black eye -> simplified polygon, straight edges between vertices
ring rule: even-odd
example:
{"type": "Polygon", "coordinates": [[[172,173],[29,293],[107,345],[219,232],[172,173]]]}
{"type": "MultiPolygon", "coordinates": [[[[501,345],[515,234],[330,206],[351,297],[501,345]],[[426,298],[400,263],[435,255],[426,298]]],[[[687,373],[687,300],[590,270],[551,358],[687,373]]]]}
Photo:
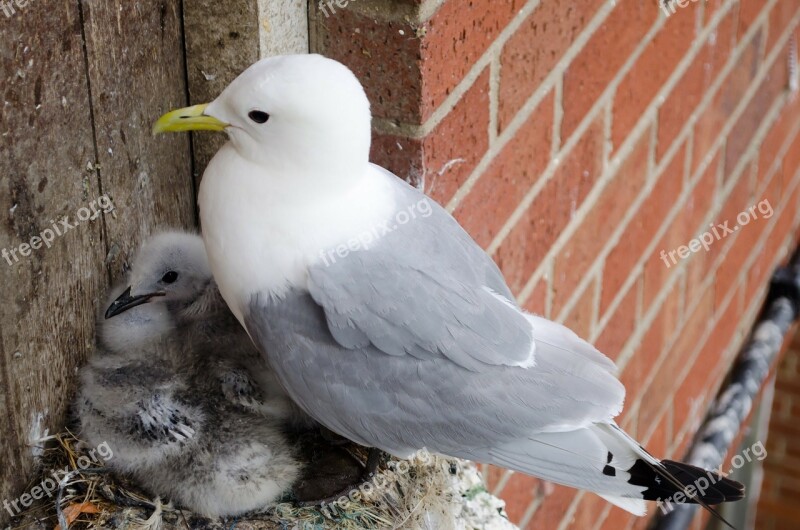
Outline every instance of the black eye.
{"type": "Polygon", "coordinates": [[[262,111],[256,110],[252,110],[248,115],[249,118],[256,123],[261,124],[265,123],[269,120],[270,116],[268,113],[262,111]]]}
{"type": "Polygon", "coordinates": [[[178,278],[178,273],[174,271],[167,271],[169,272],[165,273],[161,280],[163,283],[170,284],[175,282],[178,278]]]}

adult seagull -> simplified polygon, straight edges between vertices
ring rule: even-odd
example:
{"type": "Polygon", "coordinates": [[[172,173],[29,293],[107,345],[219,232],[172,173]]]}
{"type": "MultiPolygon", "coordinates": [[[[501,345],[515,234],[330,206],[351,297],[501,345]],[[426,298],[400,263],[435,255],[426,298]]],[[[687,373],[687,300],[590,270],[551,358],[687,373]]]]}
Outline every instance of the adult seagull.
{"type": "Polygon", "coordinates": [[[405,458],[420,449],[502,466],[561,484],[594,492],[637,516],[645,513],[645,500],[670,499],[675,495],[705,505],[743,498],[742,485],[689,465],[655,459],[613,422],[622,409],[625,389],[616,377],[614,363],[566,327],[523,311],[516,303],[497,266],[445,210],[388,171],[369,162],[371,119],[369,102],[359,81],[346,66],[316,54],[270,57],[250,66],[211,103],[170,112],[156,122],[154,132],[200,130],[225,131],[230,139],[207,166],[200,188],[199,201],[204,240],[214,276],[225,300],[264,354],[288,393],[311,416],[331,430],[358,443],[405,458]]]}

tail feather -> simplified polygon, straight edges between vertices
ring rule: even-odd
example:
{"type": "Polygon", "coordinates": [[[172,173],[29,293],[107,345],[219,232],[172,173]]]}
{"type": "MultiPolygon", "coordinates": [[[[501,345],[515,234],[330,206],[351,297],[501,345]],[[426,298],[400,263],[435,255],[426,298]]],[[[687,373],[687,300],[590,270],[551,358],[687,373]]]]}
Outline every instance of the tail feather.
{"type": "Polygon", "coordinates": [[[710,505],[742,499],[744,495],[744,486],[712,471],[706,471],[691,465],[668,460],[660,461],[645,450],[632,438],[613,423],[595,423],[587,427],[565,432],[540,433],[525,440],[520,440],[492,449],[489,455],[473,455],[474,459],[490,462],[561,484],[594,492],[616,505],[636,515],[642,515],[645,510],[644,500],[696,503],[709,510],[714,516],[727,523],[710,505]]]}
{"type": "Polygon", "coordinates": [[[717,473],[684,463],[667,460],[662,460],[663,470],[658,471],[642,460],[638,460],[628,471],[631,475],[630,482],[646,488],[643,492],[644,500],[665,501],[674,502],[676,494],[680,493],[684,503],[705,504],[713,505],[744,499],[744,486],[738,482],[722,477],[717,473]],[[664,471],[672,476],[678,484],[664,479],[664,471]]]}

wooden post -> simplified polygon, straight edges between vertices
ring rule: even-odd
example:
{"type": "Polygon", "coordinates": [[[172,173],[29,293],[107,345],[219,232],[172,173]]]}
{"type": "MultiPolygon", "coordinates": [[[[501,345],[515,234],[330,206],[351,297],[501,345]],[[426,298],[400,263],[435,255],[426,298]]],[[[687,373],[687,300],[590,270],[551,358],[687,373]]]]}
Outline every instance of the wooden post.
{"type": "MultiPolygon", "coordinates": [[[[306,0],[286,0],[279,2],[268,0],[229,0],[223,3],[216,0],[195,0],[184,5],[189,94],[192,104],[206,103],[212,100],[237,76],[251,64],[261,58],[279,54],[304,53],[308,52],[308,21],[306,0]]],[[[193,134],[193,148],[196,177],[200,176],[208,162],[225,140],[225,135],[193,134]]]]}
{"type": "MultiPolygon", "coordinates": [[[[163,110],[187,103],[180,0],[129,2],[122,0],[84,0],[80,2],[31,2],[10,16],[0,13],[0,41],[5,47],[0,64],[3,97],[0,103],[0,168],[2,225],[0,229],[0,252],[5,251],[0,262],[0,282],[3,286],[0,310],[0,499],[15,500],[26,486],[34,465],[35,439],[63,428],[70,399],[74,395],[76,371],[94,345],[94,318],[109,280],[119,276],[122,264],[143,237],[159,226],[192,226],[196,217],[188,139],[179,135],[154,139],[149,132],[152,122],[163,110]],[[114,212],[104,213],[98,205],[109,205],[103,195],[113,200],[114,212]],[[94,219],[79,220],[87,212],[83,208],[100,212],[94,219]]],[[[9,518],[8,511],[0,508],[0,522],[9,518]]]]}

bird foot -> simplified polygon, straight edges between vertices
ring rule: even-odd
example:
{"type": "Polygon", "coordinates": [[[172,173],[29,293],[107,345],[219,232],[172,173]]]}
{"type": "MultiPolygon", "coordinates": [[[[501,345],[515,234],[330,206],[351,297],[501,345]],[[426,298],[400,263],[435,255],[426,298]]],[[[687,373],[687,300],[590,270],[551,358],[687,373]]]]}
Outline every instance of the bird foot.
{"type": "Polygon", "coordinates": [[[335,503],[344,498],[349,499],[352,493],[359,490],[364,484],[372,480],[381,464],[388,459],[388,455],[382,451],[370,447],[366,462],[363,466],[359,465],[360,471],[353,477],[351,468],[340,474],[330,468],[327,473],[314,477],[306,478],[296,489],[296,504],[301,507],[322,506],[335,503]],[[315,498],[312,492],[329,491],[334,482],[341,484],[341,480],[347,480],[350,474],[350,483],[342,489],[333,489],[337,492],[332,495],[326,495],[321,498],[315,498]],[[331,475],[339,475],[335,482],[331,475]]]}

